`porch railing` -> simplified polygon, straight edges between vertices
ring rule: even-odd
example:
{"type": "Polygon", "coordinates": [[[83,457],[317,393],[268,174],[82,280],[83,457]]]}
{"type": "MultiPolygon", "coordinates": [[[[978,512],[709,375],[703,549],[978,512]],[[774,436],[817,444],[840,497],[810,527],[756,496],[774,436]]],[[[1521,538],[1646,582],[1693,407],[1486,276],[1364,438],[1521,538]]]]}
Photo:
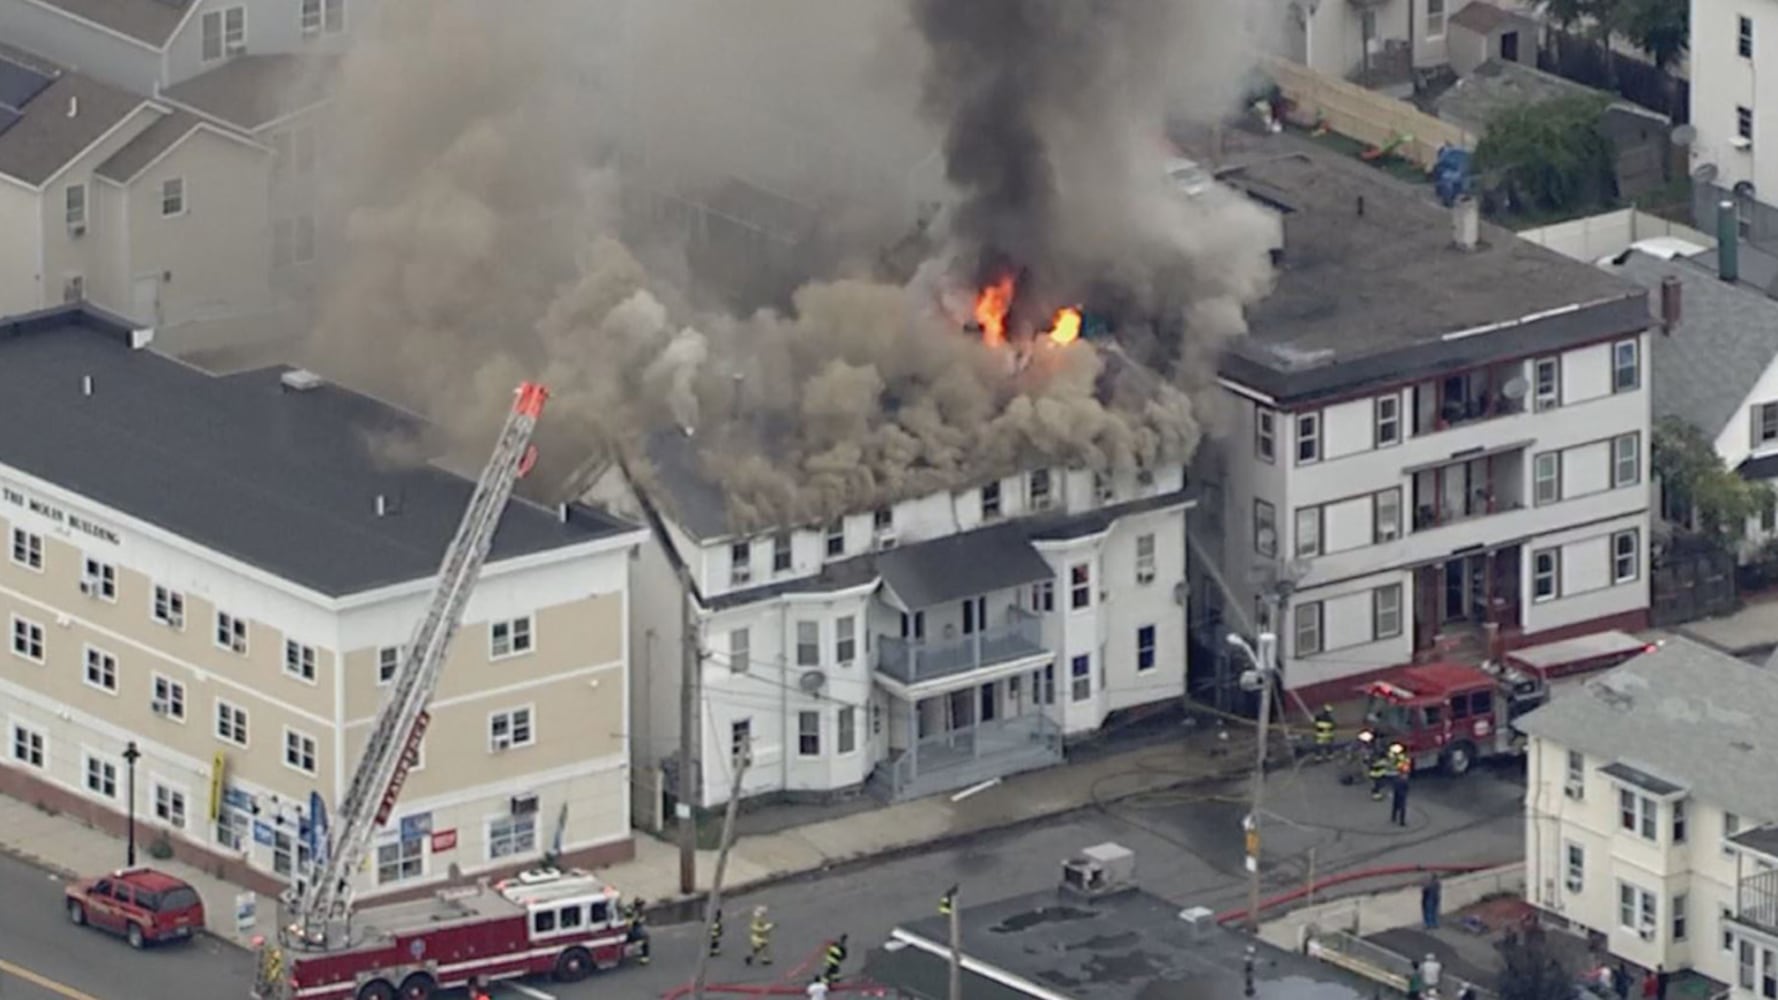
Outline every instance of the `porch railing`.
{"type": "Polygon", "coordinates": [[[1763,929],[1770,933],[1778,933],[1778,870],[1760,872],[1742,877],[1737,884],[1737,917],[1743,922],[1763,929]]]}
{"type": "Polygon", "coordinates": [[[878,671],[907,685],[955,675],[1045,653],[1040,617],[1021,609],[1009,609],[1009,620],[1005,623],[952,639],[938,640],[918,640],[887,636],[879,637],[876,646],[878,671]]]}
{"type": "Polygon", "coordinates": [[[1032,714],[977,724],[919,738],[912,746],[890,761],[892,784],[898,792],[912,785],[917,779],[955,770],[977,767],[986,775],[1002,762],[1014,771],[1037,757],[1059,761],[1063,754],[1063,735],[1059,724],[1040,711],[1032,714]]]}

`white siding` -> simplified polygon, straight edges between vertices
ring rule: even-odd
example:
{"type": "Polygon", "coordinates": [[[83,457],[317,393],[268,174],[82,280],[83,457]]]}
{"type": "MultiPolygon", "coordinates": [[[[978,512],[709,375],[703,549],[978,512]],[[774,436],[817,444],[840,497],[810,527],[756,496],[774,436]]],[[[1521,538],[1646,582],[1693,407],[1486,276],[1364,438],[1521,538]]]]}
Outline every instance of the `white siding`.
{"type": "Polygon", "coordinates": [[[1561,359],[1562,405],[1566,407],[1611,395],[1611,344],[1600,344],[1565,352],[1561,359]]]}
{"type": "Polygon", "coordinates": [[[1561,453],[1561,497],[1568,499],[1575,499],[1611,488],[1611,443],[1607,440],[1565,449],[1561,453]]]}
{"type": "Polygon", "coordinates": [[[1374,543],[1375,517],[1375,498],[1368,495],[1328,505],[1323,511],[1323,552],[1335,553],[1368,546],[1374,543]]]}
{"type": "Polygon", "coordinates": [[[40,280],[43,214],[39,195],[5,179],[0,179],[0,316],[14,315],[35,310],[42,305],[42,288],[40,280]]]}
{"type": "Polygon", "coordinates": [[[1374,442],[1374,400],[1367,397],[1330,406],[1322,411],[1323,459],[1332,459],[1372,449],[1374,442]]]}
{"type": "Polygon", "coordinates": [[[1711,163],[1718,170],[1715,184],[1726,190],[1750,180],[1760,201],[1771,204],[1778,189],[1778,157],[1772,153],[1773,138],[1778,135],[1778,77],[1766,70],[1778,53],[1778,7],[1769,0],[1695,0],[1690,6],[1691,21],[1690,46],[1691,121],[1699,132],[1693,148],[1693,167],[1711,163]],[[1735,149],[1737,105],[1754,111],[1754,141],[1750,150],[1735,149]],[[1737,49],[1737,17],[1745,15],[1754,21],[1754,58],[1741,58],[1737,49]]]}
{"type": "Polygon", "coordinates": [[[1407,569],[1394,569],[1323,587],[1300,590],[1291,597],[1280,628],[1280,651],[1287,664],[1286,683],[1288,687],[1301,687],[1408,660],[1412,654],[1413,576],[1407,569]],[[1374,633],[1373,596],[1380,587],[1401,586],[1400,633],[1378,639],[1374,633]],[[1321,605],[1322,651],[1306,656],[1301,655],[1296,627],[1299,607],[1316,603],[1321,605]]]}
{"type": "Polygon", "coordinates": [[[1521,586],[1526,597],[1524,612],[1526,631],[1536,632],[1648,607],[1648,553],[1649,517],[1646,512],[1541,536],[1526,543],[1521,586]],[[1558,551],[1561,567],[1558,598],[1542,601],[1532,601],[1535,552],[1558,551]],[[1622,583],[1612,582],[1611,536],[1624,531],[1636,531],[1638,564],[1635,578],[1622,583]]]}

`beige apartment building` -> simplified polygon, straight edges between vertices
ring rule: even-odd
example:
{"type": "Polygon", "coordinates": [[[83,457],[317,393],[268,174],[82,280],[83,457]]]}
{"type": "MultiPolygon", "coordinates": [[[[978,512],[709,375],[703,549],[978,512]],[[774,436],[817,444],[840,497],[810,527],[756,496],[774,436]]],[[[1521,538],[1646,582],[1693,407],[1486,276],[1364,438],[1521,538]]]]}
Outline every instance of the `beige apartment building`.
{"type": "MultiPolygon", "coordinates": [[[[148,334],[72,308],[10,327],[0,337],[0,613],[8,639],[0,658],[0,791],[121,828],[131,781],[124,750],[135,742],[134,804],[141,841],[167,840],[179,854],[221,861],[265,888],[301,869],[314,795],[331,810],[342,795],[390,674],[428,598],[432,577],[473,485],[433,464],[391,465],[380,441],[420,439],[417,419],[302,373],[278,367],[215,377],[153,352],[148,334]]],[[[632,526],[581,508],[548,509],[516,499],[505,518],[436,694],[421,761],[361,875],[367,897],[532,863],[552,848],[580,864],[618,861],[631,854],[626,710],[628,557],[643,535],[632,526]]]]}

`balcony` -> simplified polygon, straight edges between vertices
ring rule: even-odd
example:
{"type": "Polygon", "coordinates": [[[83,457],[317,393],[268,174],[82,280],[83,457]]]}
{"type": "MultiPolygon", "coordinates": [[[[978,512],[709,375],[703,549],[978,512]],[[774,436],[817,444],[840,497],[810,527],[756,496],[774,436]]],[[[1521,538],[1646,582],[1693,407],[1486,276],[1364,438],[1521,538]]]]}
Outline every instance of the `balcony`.
{"type": "Polygon", "coordinates": [[[1523,362],[1512,362],[1448,375],[1416,385],[1410,391],[1410,411],[1412,418],[1412,434],[1418,436],[1526,412],[1528,390],[1523,362]]]}
{"type": "Polygon", "coordinates": [[[1743,875],[1738,882],[1736,892],[1736,918],[1738,922],[1774,936],[1778,936],[1778,868],[1743,875]]]}
{"type": "Polygon", "coordinates": [[[1043,643],[1040,616],[1016,607],[1008,607],[1006,623],[979,629],[957,637],[937,640],[879,636],[876,642],[876,669],[886,677],[910,686],[965,674],[973,671],[1050,655],[1043,643]]]}
{"type": "Polygon", "coordinates": [[[870,785],[879,798],[896,801],[943,793],[1020,772],[1061,764],[1064,759],[1062,734],[1059,725],[1040,711],[1024,715],[961,727],[915,739],[904,749],[896,749],[872,773],[870,785]]]}
{"type": "Polygon", "coordinates": [[[1417,532],[1521,509],[1525,507],[1525,445],[1516,444],[1504,449],[1497,449],[1459,460],[1413,470],[1412,477],[1413,530],[1417,532]]]}

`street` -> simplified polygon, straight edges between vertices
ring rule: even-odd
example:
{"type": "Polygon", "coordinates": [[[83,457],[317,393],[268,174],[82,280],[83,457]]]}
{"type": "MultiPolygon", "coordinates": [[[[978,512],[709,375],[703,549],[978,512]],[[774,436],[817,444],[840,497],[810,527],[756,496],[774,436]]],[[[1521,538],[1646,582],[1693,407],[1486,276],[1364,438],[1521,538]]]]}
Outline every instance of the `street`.
{"type": "MultiPolygon", "coordinates": [[[[1247,786],[1239,783],[1215,789],[1160,794],[1081,812],[1038,827],[988,835],[969,845],[816,876],[733,898],[727,902],[725,953],[711,963],[710,983],[806,982],[812,970],[803,964],[832,936],[849,933],[853,971],[896,924],[934,913],[939,895],[956,883],[965,905],[1053,887],[1065,857],[1092,844],[1113,840],[1135,851],[1141,885],[1183,906],[1204,905],[1220,911],[1245,904],[1240,823],[1247,786]],[[768,971],[743,965],[749,912],[761,903],[770,909],[776,964],[768,971]]],[[[1387,803],[1372,803],[1365,789],[1338,785],[1331,766],[1311,766],[1270,776],[1263,829],[1267,896],[1303,885],[1312,865],[1317,876],[1387,864],[1508,862],[1522,855],[1522,783],[1515,772],[1481,769],[1458,781],[1431,775],[1414,783],[1407,828],[1389,826],[1387,803]]],[[[35,1000],[159,1000],[246,996],[251,964],[246,954],[212,941],[136,954],[121,941],[68,925],[60,912],[60,883],[21,863],[0,858],[0,888],[10,903],[0,915],[1,998],[35,1000]],[[73,989],[72,993],[24,980],[20,968],[73,989]]],[[[656,998],[689,980],[701,938],[701,925],[654,927],[655,961],[649,967],[631,967],[570,986],[537,981],[530,994],[505,986],[496,995],[514,997],[543,993],[566,1000],[594,997],[656,998]]],[[[1101,794],[1116,794],[1114,777],[1101,794]]]]}

